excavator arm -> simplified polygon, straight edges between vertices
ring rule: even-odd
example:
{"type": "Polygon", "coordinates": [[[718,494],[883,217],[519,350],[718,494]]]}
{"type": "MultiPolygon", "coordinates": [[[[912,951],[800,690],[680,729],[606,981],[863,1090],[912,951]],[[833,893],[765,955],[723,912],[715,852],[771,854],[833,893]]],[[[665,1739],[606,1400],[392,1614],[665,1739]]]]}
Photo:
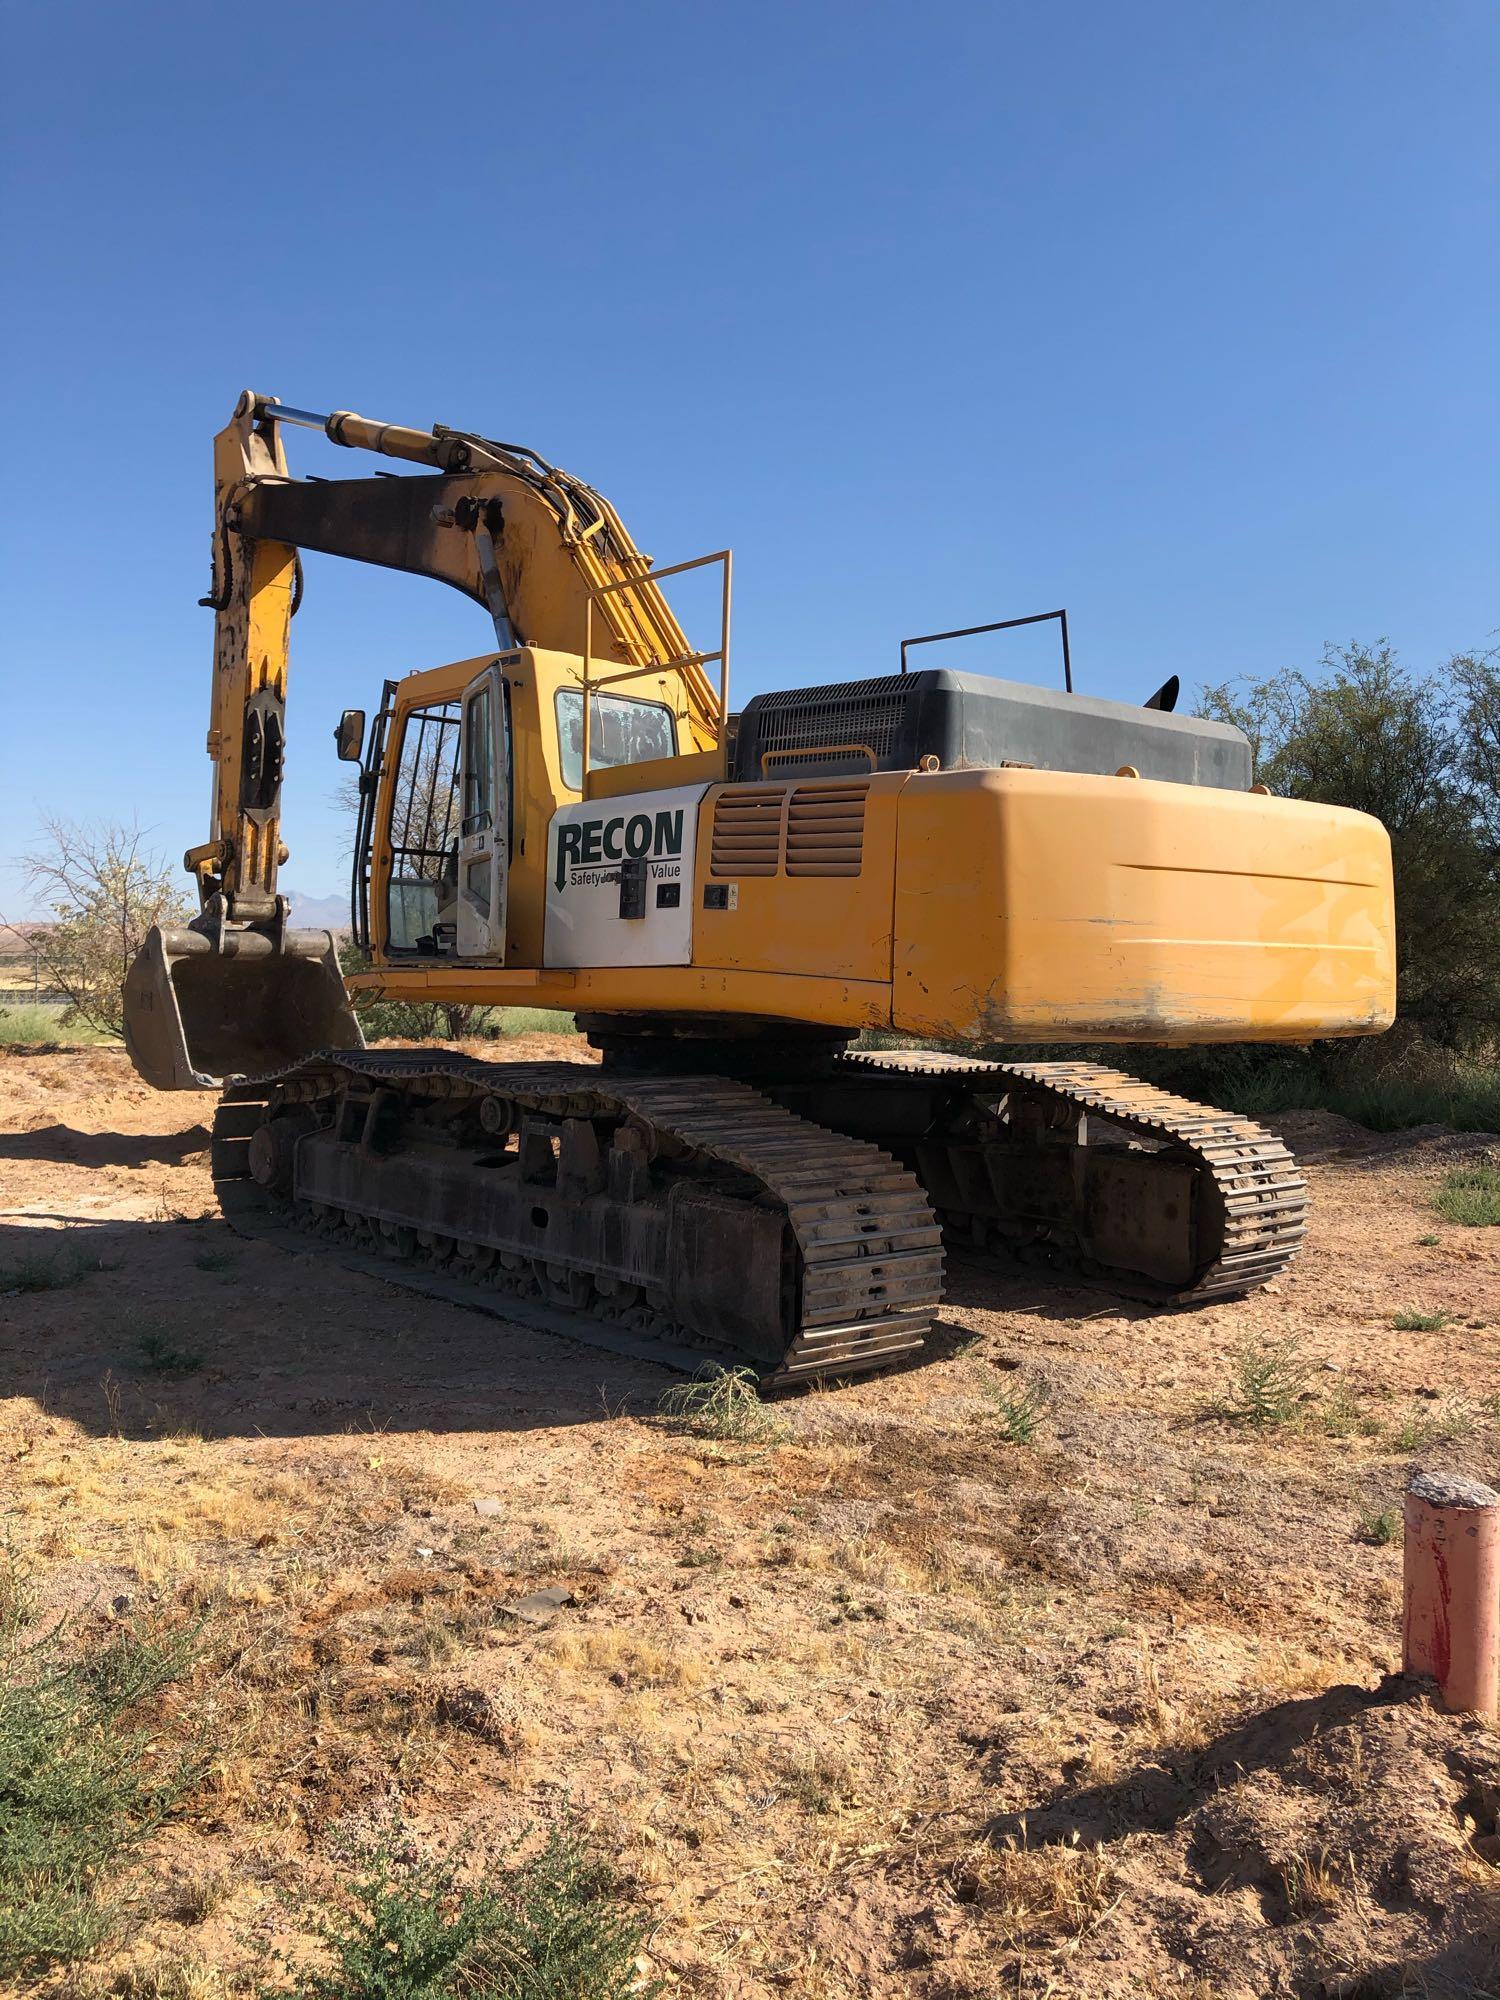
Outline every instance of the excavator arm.
{"type": "Polygon", "coordinates": [[[319,416],[246,391],[214,443],[215,521],[210,605],[216,614],[208,749],[215,773],[209,839],[184,857],[197,885],[201,912],[188,931],[153,932],[125,982],[126,1039],[138,1069],[160,1088],[207,1088],[253,1061],[268,1068],[310,1046],[358,1046],[361,1038],[340,977],[330,933],[291,931],[276,875],[287,854],[280,836],[290,625],[301,597],[301,551],[330,554],[445,581],[488,609],[502,652],[524,644],[598,658],[619,669],[673,666],[687,690],[690,728],[699,748],[715,743],[721,722],[716,691],[618,514],[595,490],[526,449],[439,426],[429,431],[379,424],[347,411],[319,416]],[[431,473],[333,481],[293,479],[281,439],[287,425],[320,429],[333,443],[431,468],[431,473]]]}
{"type": "Polygon", "coordinates": [[[592,488],[526,449],[439,427],[430,432],[372,422],[349,411],[317,416],[247,392],[215,442],[215,527],[211,604],[216,612],[213,697],[208,749],[216,768],[211,840],[187,858],[206,908],[222,893],[230,921],[268,922],[274,915],[276,871],[281,858],[279,819],[290,620],[300,596],[300,550],[325,553],[443,581],[489,609],[501,651],[525,645],[582,655],[588,635],[594,657],[625,667],[675,665],[687,683],[696,740],[712,743],[718,719],[716,693],[639,551],[612,506],[592,488]],[[300,482],[289,477],[281,433],[286,424],[320,428],[333,443],[435,468],[431,476],[300,482]]]}

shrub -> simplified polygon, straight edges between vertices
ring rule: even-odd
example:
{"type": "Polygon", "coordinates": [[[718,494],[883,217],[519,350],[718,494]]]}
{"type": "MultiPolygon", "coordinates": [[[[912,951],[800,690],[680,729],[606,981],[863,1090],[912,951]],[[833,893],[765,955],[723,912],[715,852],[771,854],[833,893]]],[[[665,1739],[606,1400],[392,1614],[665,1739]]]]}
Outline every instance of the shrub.
{"type": "Polygon", "coordinates": [[[1311,1377],[1311,1366],[1303,1356],[1295,1336],[1277,1342],[1251,1341],[1242,1346],[1236,1360],[1237,1397],[1219,1407],[1218,1414],[1257,1428],[1280,1426],[1293,1420],[1311,1377]]]}
{"type": "Polygon", "coordinates": [[[135,1635],[124,1631],[83,1660],[66,1655],[69,1634],[59,1625],[37,1636],[29,1631],[32,1607],[13,1571],[0,1616],[0,1975],[19,1975],[91,1950],[109,1933],[115,1916],[108,1894],[109,1876],[173,1806],[195,1774],[191,1761],[165,1753],[132,1713],[185,1672],[196,1654],[195,1634],[135,1635]]]}
{"type": "Polygon", "coordinates": [[[541,1852],[490,1886],[459,1886],[460,1855],[434,1861],[400,1859],[404,1845],[395,1829],[368,1855],[366,1868],[351,1885],[348,1914],[320,1925],[317,1933],[329,1963],[320,1971],[299,1970],[289,1991],[298,2000],[439,2000],[439,1996],[482,1995],[489,2000],[645,2000],[661,1992],[660,1983],[640,1978],[637,1966],[646,1928],[635,1912],[616,1898],[610,1872],[572,1834],[555,1831],[541,1852]]]}
{"type": "Polygon", "coordinates": [[[761,1400],[754,1372],[745,1368],[725,1369],[713,1365],[700,1379],[672,1386],[662,1395],[658,1406],[663,1416],[675,1420],[696,1433],[728,1441],[769,1443],[781,1441],[787,1433],[779,1415],[761,1400]]]}
{"type": "Polygon", "coordinates": [[[115,1268],[96,1256],[90,1256],[70,1243],[52,1252],[32,1252],[22,1256],[12,1265],[0,1267],[0,1291],[41,1292],[65,1289],[94,1272],[115,1268]]]}
{"type": "Polygon", "coordinates": [[[1361,1518],[1356,1535],[1360,1541],[1376,1546],[1388,1546],[1397,1540],[1402,1530],[1402,1517],[1396,1509],[1386,1509],[1378,1513],[1361,1518]]]}
{"type": "Polygon", "coordinates": [[[1047,1409],[1048,1399],[1044,1386],[1036,1381],[1009,1383],[1005,1378],[986,1373],[980,1377],[980,1387],[1006,1440],[1017,1445],[1029,1445],[1034,1443],[1047,1409]]]}

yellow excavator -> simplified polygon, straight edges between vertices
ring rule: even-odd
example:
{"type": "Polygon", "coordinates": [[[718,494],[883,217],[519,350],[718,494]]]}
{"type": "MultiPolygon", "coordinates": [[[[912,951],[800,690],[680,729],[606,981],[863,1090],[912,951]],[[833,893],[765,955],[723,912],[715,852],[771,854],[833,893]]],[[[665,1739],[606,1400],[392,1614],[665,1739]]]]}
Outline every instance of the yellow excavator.
{"type": "Polygon", "coordinates": [[[211,839],[186,855],[202,908],[189,927],[152,933],[126,980],[126,1039],[138,1071],[157,1087],[222,1090],[211,1159],[223,1209],[237,1227],[376,1269],[398,1281],[683,1367],[743,1365],[766,1385],[883,1367],[920,1348],[941,1298],[945,1244],[1060,1265],[1137,1297],[1194,1302],[1252,1290],[1283,1270],[1305,1236],[1306,1185],[1281,1141],[1247,1120],[1174,1097],[1093,1062],[993,1062],[947,1051],[995,1044],[1285,1042],[1381,1032],[1394,1016],[1393,910],[1389,839],[1368,815],[1267,795],[1238,730],[1174,713],[1175,679],[1140,707],[1074,693],[1064,613],[1061,691],[910,663],[912,647],[1031,619],[905,640],[896,674],[759,695],[730,712],[730,553],[656,570],[600,494],[525,448],[438,426],[426,431],[304,411],[246,392],[215,444],[211,839]],[[494,641],[473,658],[387,681],[375,716],[345,709],[335,731],[339,756],[359,765],[351,925],[364,967],[344,979],[331,933],[295,930],[278,884],[289,637],[308,549],[438,579],[487,611],[494,641]],[[439,1047],[366,1050],[356,1003],[375,998],[537,1006],[573,1012],[600,1061],[491,1061],[439,1047]],[[292,479],[282,440],[291,425],[423,469],[349,480],[292,479]],[[660,588],[673,574],[706,567],[720,583],[718,644],[695,651],[660,588]],[[919,1046],[851,1047],[870,1029],[919,1046]]]}

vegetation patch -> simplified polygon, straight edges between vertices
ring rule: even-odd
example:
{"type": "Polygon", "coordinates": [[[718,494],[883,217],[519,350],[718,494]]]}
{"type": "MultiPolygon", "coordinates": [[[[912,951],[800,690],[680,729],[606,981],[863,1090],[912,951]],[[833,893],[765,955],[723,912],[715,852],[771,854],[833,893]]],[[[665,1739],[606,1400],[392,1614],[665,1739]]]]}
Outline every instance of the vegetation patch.
{"type": "Polygon", "coordinates": [[[1395,1542],[1401,1534],[1402,1518],[1396,1509],[1386,1509],[1362,1518],[1357,1531],[1357,1540],[1375,1546],[1387,1546],[1395,1542]]]}
{"type": "Polygon", "coordinates": [[[1260,1429],[1285,1425],[1296,1419],[1313,1371],[1294,1336],[1278,1342],[1253,1341],[1243,1344],[1236,1358],[1234,1395],[1213,1407],[1211,1414],[1260,1429]]]}
{"type": "Polygon", "coordinates": [[[775,1410],[762,1401],[753,1371],[743,1368],[726,1370],[715,1365],[698,1379],[670,1387],[662,1396],[658,1406],[662,1415],[699,1435],[741,1443],[773,1443],[783,1441],[787,1434],[785,1423],[775,1410]]]}
{"type": "Polygon", "coordinates": [[[1036,1381],[1015,1381],[986,1371],[980,1378],[980,1386],[992,1415],[1007,1442],[1025,1446],[1034,1443],[1047,1411],[1048,1397],[1044,1386],[1036,1381]]]}
{"type": "Polygon", "coordinates": [[[1468,1403],[1456,1397],[1437,1402],[1415,1402],[1394,1433],[1394,1443],[1403,1452],[1417,1452],[1437,1441],[1461,1438],[1473,1430],[1477,1413],[1468,1403]]]}
{"type": "Polygon", "coordinates": [[[186,1672],[196,1655],[196,1634],[120,1634],[82,1659],[68,1650],[75,1635],[58,1625],[36,1632],[29,1592],[12,1571],[0,1610],[0,1975],[19,1975],[91,1951],[108,1935],[116,1918],[109,1882],[121,1864],[178,1801],[196,1774],[191,1758],[163,1753],[144,1720],[147,1703],[186,1672]]]}
{"type": "Polygon", "coordinates": [[[67,1288],[93,1273],[115,1267],[94,1256],[89,1255],[70,1243],[55,1251],[27,1253],[8,1266],[0,1267],[0,1292],[46,1292],[67,1288]]]}
{"type": "Polygon", "coordinates": [[[1075,1832],[1069,1841],[1035,1846],[1009,1838],[995,1846],[981,1845],[971,1850],[954,1870],[954,1890],[960,1902],[976,1906],[1010,1943],[1052,1943],[1079,1939],[1096,1926],[1118,1901],[1120,1885],[1116,1864],[1102,1847],[1082,1847],[1075,1832]]]}
{"type": "Polygon", "coordinates": [[[1486,1164],[1452,1170],[1446,1175],[1437,1192],[1434,1205],[1448,1221],[1469,1226],[1500,1226],[1500,1169],[1486,1164]]]}
{"type": "Polygon", "coordinates": [[[639,1962],[647,1926],[634,1909],[620,1899],[611,1873],[583,1843],[567,1831],[555,1831],[538,1855],[505,1874],[496,1885],[460,1885],[461,1856],[408,1860],[409,1846],[395,1829],[373,1850],[349,1890],[347,1910],[317,1927],[325,1963],[320,1970],[288,1969],[293,1983],[282,1989],[299,2000],[437,2000],[439,1996],[482,1995],[491,2000],[649,2000],[662,1991],[660,1983],[643,1975],[639,1962]]]}
{"type": "Polygon", "coordinates": [[[0,1045],[17,1049],[45,1049],[74,1044],[91,1045],[111,1043],[115,1038],[80,1021],[66,1021],[67,1009],[64,1005],[24,1004],[15,1006],[0,1007],[0,1045]]]}
{"type": "Polygon", "coordinates": [[[202,1367],[204,1358],[201,1353],[178,1348],[159,1331],[151,1330],[141,1333],[136,1342],[136,1350],[142,1367],[151,1373],[191,1373],[202,1367]]]}

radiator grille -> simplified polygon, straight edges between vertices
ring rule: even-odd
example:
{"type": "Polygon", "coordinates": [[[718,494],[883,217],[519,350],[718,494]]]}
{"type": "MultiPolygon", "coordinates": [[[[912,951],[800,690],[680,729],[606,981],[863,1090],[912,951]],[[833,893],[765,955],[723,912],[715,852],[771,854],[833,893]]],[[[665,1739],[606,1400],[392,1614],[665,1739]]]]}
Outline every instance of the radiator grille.
{"type": "Polygon", "coordinates": [[[868,748],[877,759],[894,749],[910,688],[909,681],[899,675],[815,689],[777,691],[759,698],[756,716],[757,749],[761,755],[833,745],[858,745],[868,748]]]}
{"type": "Polygon", "coordinates": [[[787,876],[853,876],[860,873],[867,784],[855,783],[844,785],[829,784],[796,788],[791,794],[787,820],[785,863],[787,876]]]}
{"type": "Polygon", "coordinates": [[[776,874],[781,854],[783,817],[788,793],[781,787],[729,787],[715,801],[711,849],[711,873],[717,877],[768,876],[776,874]]]}
{"type": "Polygon", "coordinates": [[[770,785],[729,787],[715,800],[709,872],[717,878],[772,876],[783,870],[788,877],[848,877],[860,873],[868,782],[831,780],[792,787],[770,785]]]}

